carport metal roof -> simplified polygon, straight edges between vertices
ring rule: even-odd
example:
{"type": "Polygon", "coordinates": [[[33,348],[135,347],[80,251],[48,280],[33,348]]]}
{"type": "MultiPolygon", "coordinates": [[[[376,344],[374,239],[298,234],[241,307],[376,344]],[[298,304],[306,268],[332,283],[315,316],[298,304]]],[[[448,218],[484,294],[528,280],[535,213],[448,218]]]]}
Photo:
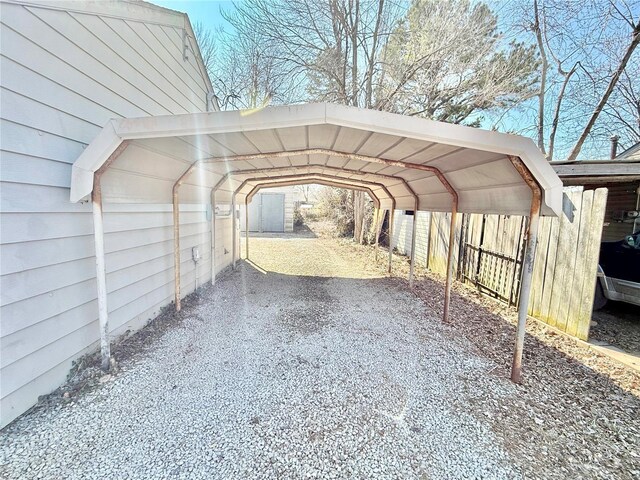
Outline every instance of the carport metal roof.
{"type": "MultiPolygon", "coordinates": [[[[538,216],[560,214],[562,202],[562,182],[531,140],[523,137],[382,112],[330,104],[307,104],[273,107],[255,111],[233,111],[111,120],[87,147],[73,165],[70,200],[76,202],[92,197],[95,229],[99,307],[103,340],[103,363],[108,361],[108,338],[102,226],[102,202],[145,203],[173,203],[176,309],[180,308],[179,203],[231,203],[233,211],[233,261],[235,267],[237,235],[236,205],[238,200],[247,202],[257,190],[268,186],[307,183],[334,185],[366,191],[379,209],[402,209],[452,212],[444,314],[447,319],[450,293],[454,231],[456,212],[530,215],[529,237],[521,292],[522,298],[528,298],[538,216]]],[[[521,301],[514,369],[519,374],[527,301],[521,301]]],[[[413,277],[416,218],[414,214],[410,284],[413,277]]],[[[212,245],[215,249],[214,221],[212,222],[212,245]]]]}
{"type": "Polygon", "coordinates": [[[71,201],[76,202],[90,196],[94,174],[110,159],[114,161],[102,178],[103,199],[110,202],[168,203],[174,182],[189,170],[182,180],[181,203],[201,203],[208,198],[208,191],[226,174],[233,173],[219,191],[229,194],[256,169],[273,170],[270,176],[280,175],[275,169],[313,166],[319,174],[327,166],[338,176],[375,181],[377,173],[388,178],[380,180],[394,196],[399,209],[414,209],[414,199],[410,189],[418,195],[420,210],[451,211],[451,195],[446,183],[458,194],[458,212],[528,215],[530,209],[531,191],[508,157],[519,157],[542,189],[542,215],[558,214],[561,207],[562,183],[530,139],[513,135],[442,123],[423,119],[330,104],[308,104],[292,106],[271,107],[250,114],[234,111],[111,120],[73,165],[71,201]],[[129,144],[125,151],[117,152],[124,141],[129,144]]]}

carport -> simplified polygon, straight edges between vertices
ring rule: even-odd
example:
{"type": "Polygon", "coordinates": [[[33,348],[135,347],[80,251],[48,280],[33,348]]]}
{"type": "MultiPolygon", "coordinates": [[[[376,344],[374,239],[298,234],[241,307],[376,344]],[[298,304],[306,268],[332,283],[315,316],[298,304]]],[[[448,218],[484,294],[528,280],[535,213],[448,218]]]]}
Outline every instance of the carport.
{"type": "MultiPolygon", "coordinates": [[[[562,183],[531,140],[523,137],[375,111],[329,104],[300,105],[273,107],[251,112],[233,111],[111,120],[72,165],[71,202],[92,200],[93,209],[102,363],[108,369],[110,353],[102,212],[102,202],[154,204],[173,203],[175,300],[176,309],[180,310],[180,204],[210,204],[214,213],[218,204],[231,204],[233,244],[232,262],[234,266],[238,255],[237,206],[239,202],[248,203],[261,188],[306,183],[332,185],[368,192],[378,210],[399,210],[451,212],[451,225],[443,320],[447,322],[452,278],[454,229],[457,213],[508,214],[529,216],[515,349],[513,359],[512,380],[520,382],[521,362],[539,215],[558,215],[562,204],[562,183]]],[[[215,251],[215,212],[211,217],[211,247],[215,251]]],[[[412,245],[416,244],[416,218],[414,214],[412,245]]],[[[413,247],[409,283],[413,281],[414,251],[413,247]]],[[[215,282],[215,270],[212,264],[212,282],[215,282]]]]}

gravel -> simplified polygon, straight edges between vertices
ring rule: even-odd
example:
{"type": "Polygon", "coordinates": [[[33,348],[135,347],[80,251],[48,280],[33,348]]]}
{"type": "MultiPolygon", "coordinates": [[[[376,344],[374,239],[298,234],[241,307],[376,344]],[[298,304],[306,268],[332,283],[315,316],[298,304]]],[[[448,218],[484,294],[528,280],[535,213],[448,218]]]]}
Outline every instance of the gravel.
{"type": "MultiPolygon", "coordinates": [[[[606,440],[626,444],[620,464],[596,466],[601,457],[593,455],[593,469],[571,470],[573,463],[542,454],[563,440],[562,424],[549,425],[545,408],[531,408],[531,398],[545,406],[571,402],[571,391],[544,399],[526,385],[514,386],[503,372],[503,357],[488,355],[473,339],[460,334],[466,303],[458,302],[453,325],[442,325],[438,308],[423,298],[431,284],[431,301],[437,301],[441,285],[424,277],[414,295],[401,279],[385,277],[383,265],[374,265],[371,250],[324,238],[251,239],[251,260],[186,301],[180,316],[167,311],[149,326],[115,348],[117,363],[114,374],[99,377],[78,373],[83,382],[72,382],[1,432],[0,441],[0,478],[529,478],[577,477],[586,470],[590,478],[633,478],[637,462],[632,455],[638,419],[631,415],[639,403],[629,403],[624,418],[615,413],[595,421],[587,409],[573,412],[596,432],[617,431],[620,439],[606,440]]],[[[580,458],[581,453],[568,448],[565,457],[580,458]]],[[[592,449],[614,448],[593,444],[592,449]]],[[[475,302],[478,311],[489,310],[475,302]]]]}
{"type": "Polygon", "coordinates": [[[633,354],[640,356],[640,306],[626,303],[609,301],[605,307],[598,311],[594,312],[592,325],[590,331],[590,339],[615,346],[633,354]]]}

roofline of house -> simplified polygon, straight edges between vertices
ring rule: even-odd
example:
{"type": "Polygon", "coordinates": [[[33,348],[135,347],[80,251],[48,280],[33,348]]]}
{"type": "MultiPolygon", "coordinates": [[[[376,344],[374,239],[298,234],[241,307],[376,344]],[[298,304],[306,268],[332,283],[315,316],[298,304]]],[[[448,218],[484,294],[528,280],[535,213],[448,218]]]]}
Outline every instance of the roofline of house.
{"type": "Polygon", "coordinates": [[[615,160],[622,160],[626,158],[629,155],[633,153],[640,152],[640,142],[637,142],[637,143],[628,148],[616,156],[615,160]]]}

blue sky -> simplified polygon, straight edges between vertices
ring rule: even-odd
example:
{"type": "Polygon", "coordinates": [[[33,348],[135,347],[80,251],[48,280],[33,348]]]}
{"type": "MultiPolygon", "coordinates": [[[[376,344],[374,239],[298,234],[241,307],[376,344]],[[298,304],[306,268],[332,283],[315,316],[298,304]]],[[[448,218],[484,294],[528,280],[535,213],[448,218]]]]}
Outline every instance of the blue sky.
{"type": "Polygon", "coordinates": [[[233,1],[224,0],[152,0],[151,3],[167,8],[187,13],[192,23],[200,22],[211,29],[221,26],[225,26],[228,30],[228,25],[220,14],[220,7],[226,10],[233,9],[233,1]]]}

